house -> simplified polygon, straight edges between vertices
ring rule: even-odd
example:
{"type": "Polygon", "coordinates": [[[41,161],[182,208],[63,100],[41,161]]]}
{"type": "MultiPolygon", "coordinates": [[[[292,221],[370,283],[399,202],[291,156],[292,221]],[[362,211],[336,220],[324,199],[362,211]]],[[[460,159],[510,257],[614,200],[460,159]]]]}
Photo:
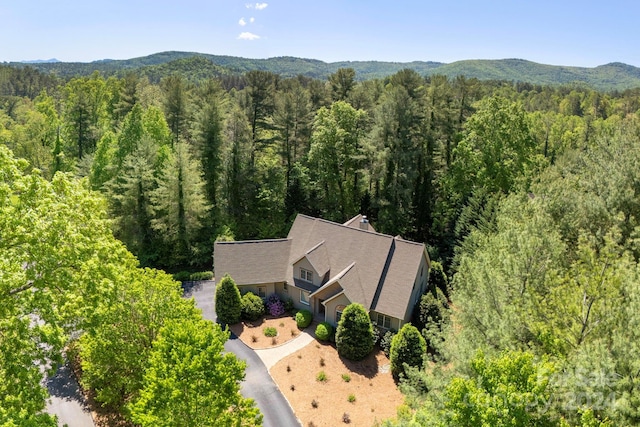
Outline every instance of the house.
{"type": "Polygon", "coordinates": [[[214,268],[218,278],[228,273],[234,280],[242,293],[250,291],[262,297],[275,293],[284,298],[291,298],[298,309],[309,309],[316,319],[337,325],[343,309],[352,302],[359,302],[367,309],[374,324],[381,328],[398,330],[405,323],[410,321],[414,305],[427,288],[430,261],[424,245],[376,232],[364,216],[359,215],[342,224],[298,214],[286,238],[230,242],[216,242],[214,249],[214,268]]]}

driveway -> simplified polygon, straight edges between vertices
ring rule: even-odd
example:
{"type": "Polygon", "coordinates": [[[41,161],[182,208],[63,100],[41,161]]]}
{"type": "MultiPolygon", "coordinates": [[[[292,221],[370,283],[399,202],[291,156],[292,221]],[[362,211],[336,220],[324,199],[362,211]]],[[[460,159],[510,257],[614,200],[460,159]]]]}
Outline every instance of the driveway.
{"type": "Polygon", "coordinates": [[[68,364],[67,362],[58,369],[55,375],[47,379],[46,384],[50,397],[47,403],[46,412],[50,414],[58,416],[58,426],[68,425],[68,427],[95,427],[94,423],[89,410],[79,389],[79,386],[68,364]]]}
{"type": "MultiPolygon", "coordinates": [[[[247,364],[245,380],[241,383],[241,391],[244,396],[254,399],[263,415],[263,427],[300,427],[301,425],[287,401],[274,382],[264,364],[254,351],[248,347],[233,335],[225,344],[225,349],[235,354],[240,359],[245,360],[247,364]]],[[[198,308],[200,308],[205,319],[216,321],[214,302],[215,282],[211,281],[187,283],[183,286],[185,290],[185,297],[193,297],[198,308]]]]}

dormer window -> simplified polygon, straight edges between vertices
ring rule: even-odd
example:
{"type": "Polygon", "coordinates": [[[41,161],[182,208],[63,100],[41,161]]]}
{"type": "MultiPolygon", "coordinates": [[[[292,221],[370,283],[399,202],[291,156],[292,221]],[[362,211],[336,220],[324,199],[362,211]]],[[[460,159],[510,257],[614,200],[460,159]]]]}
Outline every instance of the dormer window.
{"type": "Polygon", "coordinates": [[[300,279],[311,283],[313,282],[313,272],[302,268],[300,270],[300,279]]]}

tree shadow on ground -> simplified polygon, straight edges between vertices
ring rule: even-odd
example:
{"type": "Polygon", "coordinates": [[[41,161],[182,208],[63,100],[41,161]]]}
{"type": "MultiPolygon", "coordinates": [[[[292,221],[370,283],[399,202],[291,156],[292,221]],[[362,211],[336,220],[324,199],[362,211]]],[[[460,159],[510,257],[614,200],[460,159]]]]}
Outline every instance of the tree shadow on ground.
{"type": "Polygon", "coordinates": [[[183,295],[183,297],[188,298],[192,296],[194,292],[202,290],[204,285],[209,282],[213,282],[211,281],[185,281],[180,283],[182,283],[183,295]]]}

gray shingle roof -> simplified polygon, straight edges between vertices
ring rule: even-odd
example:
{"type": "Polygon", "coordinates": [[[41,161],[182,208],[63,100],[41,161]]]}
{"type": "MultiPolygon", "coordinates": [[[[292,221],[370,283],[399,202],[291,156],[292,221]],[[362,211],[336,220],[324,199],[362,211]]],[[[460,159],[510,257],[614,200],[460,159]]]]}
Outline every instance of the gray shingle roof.
{"type": "MultiPolygon", "coordinates": [[[[328,271],[329,283],[337,280],[349,300],[363,304],[366,308],[401,319],[407,319],[413,287],[425,249],[424,245],[368,230],[362,230],[357,226],[356,217],[344,224],[340,224],[299,214],[293,224],[286,239],[239,242],[216,242],[214,255],[216,275],[230,274],[238,284],[254,284],[276,282],[288,282],[297,285],[302,282],[294,280],[293,264],[306,256],[321,277],[328,271]]],[[[312,291],[319,289],[312,286],[312,291]]]]}
{"type": "Polygon", "coordinates": [[[275,239],[273,240],[263,240],[228,242],[215,242],[214,247],[214,253],[215,273],[218,278],[228,273],[238,285],[259,284],[286,281],[286,274],[290,253],[291,241],[287,239],[275,239]]]}

